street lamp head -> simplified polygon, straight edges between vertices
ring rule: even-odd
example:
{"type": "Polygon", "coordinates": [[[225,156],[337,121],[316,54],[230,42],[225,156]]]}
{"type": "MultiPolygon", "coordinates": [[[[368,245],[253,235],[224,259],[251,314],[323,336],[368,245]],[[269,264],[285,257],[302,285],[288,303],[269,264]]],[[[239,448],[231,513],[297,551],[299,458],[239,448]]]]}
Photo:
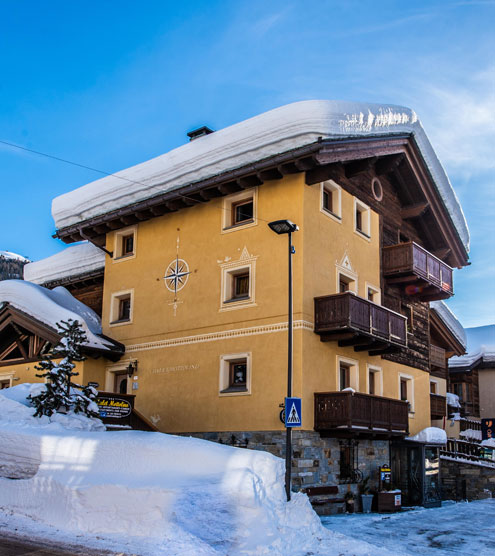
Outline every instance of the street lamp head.
{"type": "Polygon", "coordinates": [[[290,220],[279,220],[267,223],[271,230],[278,234],[286,234],[298,231],[299,227],[290,220]]]}

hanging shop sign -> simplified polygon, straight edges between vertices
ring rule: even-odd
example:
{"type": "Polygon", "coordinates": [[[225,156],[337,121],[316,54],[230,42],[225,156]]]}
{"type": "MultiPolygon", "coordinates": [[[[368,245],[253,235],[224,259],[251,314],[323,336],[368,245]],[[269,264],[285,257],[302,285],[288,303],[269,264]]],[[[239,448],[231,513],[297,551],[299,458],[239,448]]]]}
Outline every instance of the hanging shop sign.
{"type": "Polygon", "coordinates": [[[495,438],[495,419],[491,418],[483,418],[485,419],[481,419],[481,426],[482,440],[486,440],[491,438],[495,438]]]}

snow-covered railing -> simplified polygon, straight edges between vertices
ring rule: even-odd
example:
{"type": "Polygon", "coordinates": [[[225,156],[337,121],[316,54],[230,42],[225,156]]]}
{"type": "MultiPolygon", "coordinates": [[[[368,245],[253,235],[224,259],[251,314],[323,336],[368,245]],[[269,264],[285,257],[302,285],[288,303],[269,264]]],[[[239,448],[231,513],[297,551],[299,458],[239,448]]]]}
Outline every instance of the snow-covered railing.
{"type": "Polygon", "coordinates": [[[495,460],[490,458],[488,454],[492,453],[479,444],[462,440],[452,439],[448,439],[445,448],[440,449],[440,456],[450,460],[454,460],[466,463],[472,463],[495,468],[495,460]]]}

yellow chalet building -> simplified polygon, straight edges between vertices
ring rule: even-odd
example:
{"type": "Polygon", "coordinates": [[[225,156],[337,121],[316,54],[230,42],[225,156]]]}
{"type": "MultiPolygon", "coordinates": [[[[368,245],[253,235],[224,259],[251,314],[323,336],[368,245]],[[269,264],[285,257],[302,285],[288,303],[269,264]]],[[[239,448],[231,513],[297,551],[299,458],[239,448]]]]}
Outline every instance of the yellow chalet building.
{"type": "MultiPolygon", "coordinates": [[[[68,244],[87,240],[105,252],[102,298],[102,333],[126,347],[118,362],[107,361],[98,379],[103,390],[135,394],[135,407],[162,432],[190,435],[283,455],[285,438],[280,414],[287,388],[288,277],[287,240],[269,229],[268,222],[287,218],[300,227],[294,235],[293,276],[293,395],[302,397],[302,427],[294,433],[293,488],[333,485],[343,494],[369,476],[372,486],[378,486],[380,465],[393,465],[392,483],[402,490],[407,502],[427,503],[438,487],[412,472],[426,458],[438,458],[438,453],[408,439],[431,425],[430,302],[453,296],[452,268],[468,264],[468,230],[456,196],[413,110],[397,106],[328,101],[305,101],[284,106],[215,132],[205,127],[189,133],[190,141],[178,149],[55,198],[52,210],[59,238],[68,244]]],[[[446,396],[446,378],[436,377],[435,396],[446,396]]]]}

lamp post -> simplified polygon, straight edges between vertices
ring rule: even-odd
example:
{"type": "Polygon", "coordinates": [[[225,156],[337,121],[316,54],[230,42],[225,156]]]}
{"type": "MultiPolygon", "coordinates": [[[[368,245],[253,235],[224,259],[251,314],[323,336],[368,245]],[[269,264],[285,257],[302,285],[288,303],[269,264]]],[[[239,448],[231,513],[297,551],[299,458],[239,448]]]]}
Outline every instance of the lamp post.
{"type": "MultiPolygon", "coordinates": [[[[284,234],[288,235],[288,308],[288,369],[287,398],[292,397],[292,369],[293,347],[293,311],[292,288],[292,256],[295,252],[292,242],[292,233],[299,230],[298,226],[289,220],[277,220],[268,224],[271,230],[280,235],[284,234]]],[[[292,437],[292,428],[286,426],[286,446],[285,463],[286,467],[285,472],[285,485],[287,501],[291,501],[291,471],[292,449],[291,443],[292,437]]],[[[286,406],[285,410],[287,413],[288,409],[286,406]]]]}

